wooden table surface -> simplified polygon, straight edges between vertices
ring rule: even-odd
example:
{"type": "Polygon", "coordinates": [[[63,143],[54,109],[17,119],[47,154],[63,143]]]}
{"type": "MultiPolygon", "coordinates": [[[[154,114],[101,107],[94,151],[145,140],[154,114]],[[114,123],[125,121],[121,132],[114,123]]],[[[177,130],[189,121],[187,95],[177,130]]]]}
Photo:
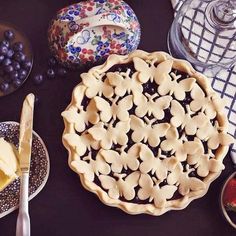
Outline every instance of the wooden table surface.
{"type": "MultiPolygon", "coordinates": [[[[34,74],[43,70],[47,67],[46,63],[49,53],[47,42],[47,29],[50,20],[60,8],[75,2],[70,0],[56,0],[52,1],[44,0],[2,0],[0,4],[0,20],[7,21],[21,28],[32,42],[34,56],[34,66],[30,77],[24,85],[16,92],[0,99],[0,121],[6,121],[10,120],[19,121],[22,102],[26,94],[33,92],[39,97],[40,101],[35,110],[35,119],[34,128],[46,143],[50,156],[51,170],[48,182],[40,194],[30,202],[30,211],[32,231],[32,236],[63,236],[86,235],[118,236],[127,235],[146,236],[150,235],[167,236],[171,235],[192,236],[232,236],[236,233],[224,220],[219,209],[219,195],[224,179],[234,170],[229,156],[226,157],[224,162],[226,167],[219,178],[211,185],[207,194],[202,198],[194,201],[185,210],[169,212],[160,217],[156,217],[145,215],[131,216],[118,209],[103,205],[94,194],[88,192],[81,185],[78,177],[69,168],[67,164],[67,153],[62,144],[61,137],[63,130],[63,122],[60,114],[69,103],[72,90],[80,80],[79,74],[86,69],[71,73],[64,79],[57,79],[45,82],[40,86],[34,86],[32,79],[34,74]]],[[[168,51],[166,42],[167,34],[173,18],[173,12],[169,0],[127,0],[136,13],[141,23],[142,33],[140,48],[148,51],[161,50],[168,51]]],[[[0,220],[0,236],[10,236],[15,235],[15,230],[17,210],[0,220]]]]}

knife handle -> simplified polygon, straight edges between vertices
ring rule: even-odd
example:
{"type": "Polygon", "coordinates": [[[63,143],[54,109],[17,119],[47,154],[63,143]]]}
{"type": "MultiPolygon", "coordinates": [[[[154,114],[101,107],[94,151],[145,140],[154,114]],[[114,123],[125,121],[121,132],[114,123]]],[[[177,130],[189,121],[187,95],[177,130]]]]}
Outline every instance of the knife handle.
{"type": "Polygon", "coordinates": [[[17,220],[16,232],[16,236],[30,236],[30,220],[28,210],[28,199],[29,177],[29,173],[27,172],[23,172],[21,176],[21,180],[20,197],[19,208],[19,212],[17,220]]]}

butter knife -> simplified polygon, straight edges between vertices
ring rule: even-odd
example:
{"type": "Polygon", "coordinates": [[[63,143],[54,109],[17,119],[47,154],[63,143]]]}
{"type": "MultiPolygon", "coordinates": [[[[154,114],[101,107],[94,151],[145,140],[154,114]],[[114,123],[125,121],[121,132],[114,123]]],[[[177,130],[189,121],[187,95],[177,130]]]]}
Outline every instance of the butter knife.
{"type": "Polygon", "coordinates": [[[17,219],[16,236],[30,236],[30,219],[28,210],[29,176],[30,165],[31,155],[32,139],[33,121],[34,101],[35,97],[32,93],[26,96],[26,97],[23,103],[21,114],[20,126],[19,147],[19,159],[21,174],[20,196],[19,209],[19,213],[17,219]]]}

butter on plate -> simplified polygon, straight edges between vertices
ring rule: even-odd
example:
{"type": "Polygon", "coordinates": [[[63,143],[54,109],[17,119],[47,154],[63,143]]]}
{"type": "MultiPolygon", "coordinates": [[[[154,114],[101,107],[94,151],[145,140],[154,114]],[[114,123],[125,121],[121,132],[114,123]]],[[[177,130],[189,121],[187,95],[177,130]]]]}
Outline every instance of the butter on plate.
{"type": "Polygon", "coordinates": [[[1,191],[6,187],[13,181],[18,177],[19,164],[18,163],[18,152],[15,147],[15,146],[8,142],[3,139],[5,138],[0,138],[0,191],[1,191]]]}

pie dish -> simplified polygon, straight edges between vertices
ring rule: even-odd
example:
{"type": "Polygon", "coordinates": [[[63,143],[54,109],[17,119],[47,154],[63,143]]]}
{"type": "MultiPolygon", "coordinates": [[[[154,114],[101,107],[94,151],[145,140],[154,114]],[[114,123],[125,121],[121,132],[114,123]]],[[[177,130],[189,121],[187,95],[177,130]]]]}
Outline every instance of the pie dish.
{"type": "Polygon", "coordinates": [[[102,202],[108,205],[117,207],[130,214],[137,214],[144,213],[154,215],[160,215],[170,210],[179,210],[185,208],[191,201],[204,195],[207,191],[211,182],[216,179],[224,168],[222,161],[228,150],[229,144],[233,141],[231,136],[227,134],[227,119],[223,111],[224,106],[222,101],[213,90],[205,76],[195,71],[187,61],[178,60],[163,52],[157,52],[149,53],[141,50],[137,50],[127,56],[111,55],[103,65],[94,67],[87,72],[80,75],[82,80],[73,91],[71,103],[62,114],[65,125],[62,141],[69,153],[68,163],[72,170],[78,174],[84,187],[98,196],[102,202]]]}

